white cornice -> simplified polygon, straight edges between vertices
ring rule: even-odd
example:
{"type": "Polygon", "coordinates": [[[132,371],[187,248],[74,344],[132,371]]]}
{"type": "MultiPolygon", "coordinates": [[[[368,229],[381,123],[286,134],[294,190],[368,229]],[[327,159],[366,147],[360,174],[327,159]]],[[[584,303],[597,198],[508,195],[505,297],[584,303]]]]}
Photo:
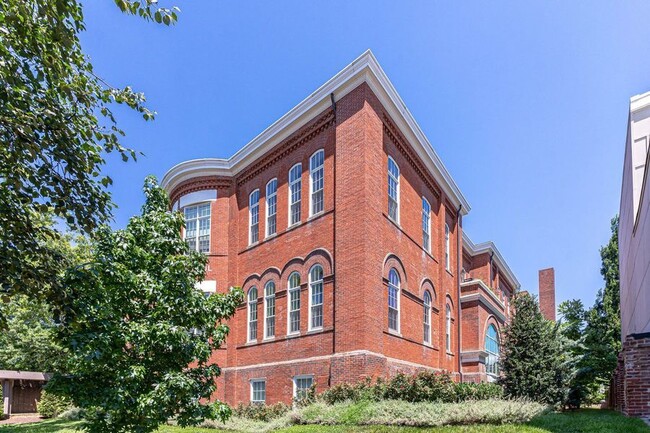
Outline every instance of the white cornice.
{"type": "Polygon", "coordinates": [[[460,301],[461,305],[468,302],[478,301],[484,305],[488,310],[503,322],[506,323],[506,317],[503,311],[499,310],[493,303],[489,302],[486,296],[482,292],[478,292],[467,295],[460,296],[460,301]]]}
{"type": "Polygon", "coordinates": [[[513,290],[518,290],[520,287],[520,283],[496,246],[492,241],[489,241],[478,244],[474,244],[467,234],[467,233],[463,231],[463,244],[464,246],[472,256],[484,253],[494,253],[493,258],[496,262],[498,267],[503,271],[509,281],[513,286],[513,290]]]}
{"type": "Polygon", "coordinates": [[[474,284],[478,284],[483,290],[498,306],[505,310],[505,306],[501,300],[494,293],[481,279],[473,279],[471,280],[465,281],[461,283],[461,287],[466,287],[470,286],[474,284]]]}
{"type": "Polygon", "coordinates": [[[461,212],[464,216],[470,211],[471,207],[390,81],[371,51],[367,50],[318,89],[266,129],[228,159],[207,158],[188,161],[176,165],[164,175],[161,185],[170,193],[179,183],[196,176],[206,175],[219,175],[234,176],[331,105],[330,94],[334,94],[335,100],[339,100],[363,82],[367,83],[429,171],[455,206],[462,206],[461,212]]]}
{"type": "Polygon", "coordinates": [[[650,91],[642,94],[636,95],[630,98],[630,111],[633,113],[650,106],[650,91]]]}

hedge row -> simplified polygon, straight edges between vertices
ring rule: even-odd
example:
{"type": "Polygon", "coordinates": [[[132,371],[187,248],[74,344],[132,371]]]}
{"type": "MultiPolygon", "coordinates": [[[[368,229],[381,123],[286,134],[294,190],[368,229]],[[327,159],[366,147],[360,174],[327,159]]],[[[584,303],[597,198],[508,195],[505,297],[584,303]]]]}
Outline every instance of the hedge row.
{"type": "MultiPolygon", "coordinates": [[[[295,402],[298,407],[304,407],[315,402],[320,402],[330,405],[346,402],[397,400],[409,402],[439,402],[450,403],[481,400],[498,399],[503,397],[503,391],[499,385],[488,383],[458,383],[453,381],[449,374],[424,371],[413,375],[408,375],[400,373],[388,380],[378,379],[373,382],[370,378],[355,384],[345,383],[333,386],[314,397],[315,389],[309,390],[308,397],[303,400],[295,402]]],[[[292,407],[282,403],[272,405],[254,404],[240,405],[233,409],[234,415],[241,418],[257,421],[267,421],[278,418],[288,412],[292,407]]]]}
{"type": "Polygon", "coordinates": [[[372,401],[391,400],[400,400],[410,402],[459,402],[471,400],[485,400],[503,397],[503,390],[499,385],[488,383],[458,383],[453,381],[449,374],[424,371],[413,375],[408,375],[400,373],[388,380],[377,379],[374,383],[370,379],[353,384],[341,384],[333,386],[318,396],[320,400],[328,404],[332,404],[347,401],[355,401],[368,400],[372,401]]]}

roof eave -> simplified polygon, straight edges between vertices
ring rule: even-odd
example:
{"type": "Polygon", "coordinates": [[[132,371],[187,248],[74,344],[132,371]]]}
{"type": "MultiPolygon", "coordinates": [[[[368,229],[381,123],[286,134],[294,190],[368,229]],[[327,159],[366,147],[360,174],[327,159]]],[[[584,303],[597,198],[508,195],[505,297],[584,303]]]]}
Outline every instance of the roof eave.
{"type": "Polygon", "coordinates": [[[370,50],[369,49],[275,122],[263,131],[228,159],[218,159],[210,158],[188,161],[176,165],[166,173],[161,184],[168,192],[190,175],[194,169],[198,171],[201,160],[207,163],[207,169],[229,175],[235,175],[321,112],[330,106],[330,94],[334,94],[335,100],[339,100],[363,82],[367,83],[379,99],[397,125],[443,190],[452,203],[461,208],[461,214],[465,215],[470,211],[471,207],[439,157],[370,50]]]}

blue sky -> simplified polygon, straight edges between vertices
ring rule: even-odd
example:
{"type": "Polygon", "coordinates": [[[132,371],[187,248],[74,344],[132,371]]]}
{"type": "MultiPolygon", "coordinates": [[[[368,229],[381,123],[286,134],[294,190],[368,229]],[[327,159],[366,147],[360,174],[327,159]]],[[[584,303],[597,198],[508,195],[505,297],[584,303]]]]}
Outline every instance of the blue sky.
{"type": "Polygon", "coordinates": [[[578,297],[590,306],[601,286],[599,247],[609,239],[609,221],[618,211],[629,96],[650,90],[650,58],[648,54],[650,1],[573,2],[557,1],[532,2],[336,1],[272,1],[238,2],[170,0],[182,9],[177,26],[169,28],[121,14],[111,0],[85,0],[87,30],[82,36],[83,47],[91,57],[97,73],[115,86],[129,85],[147,95],[149,107],[159,112],[156,121],[148,123],[135,114],[119,109],[119,122],[128,134],[124,143],[146,154],[136,163],[125,164],[110,156],[106,172],[114,178],[115,227],[123,227],[142,205],[141,185],[146,174],[161,176],[175,163],[198,157],[228,157],[369,47],[374,53],[473,208],[463,226],[475,243],[493,239],[527,291],[537,292],[537,269],[553,266],[556,270],[557,301],[578,297]]]}

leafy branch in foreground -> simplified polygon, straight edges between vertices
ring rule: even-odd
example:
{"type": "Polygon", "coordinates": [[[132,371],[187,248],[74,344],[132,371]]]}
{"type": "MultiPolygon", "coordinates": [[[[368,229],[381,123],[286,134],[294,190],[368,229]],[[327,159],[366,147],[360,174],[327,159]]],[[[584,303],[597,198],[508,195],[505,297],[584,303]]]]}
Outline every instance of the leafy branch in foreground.
{"type": "Polygon", "coordinates": [[[204,277],[206,258],[203,254],[191,251],[180,235],[185,218],[178,212],[169,212],[169,202],[165,191],[157,185],[155,178],[149,177],[145,182],[146,201],[142,209],[142,215],[131,218],[125,230],[114,231],[104,228],[97,234],[90,263],[69,270],[64,285],[62,308],[55,312],[62,324],[59,338],[71,353],[69,374],[55,376],[48,386],[49,391],[70,397],[76,405],[86,410],[87,423],[83,426],[90,432],[150,432],[174,416],[180,426],[195,425],[206,419],[227,419],[231,410],[221,402],[208,402],[215,390],[215,379],[220,373],[219,366],[210,362],[211,355],[224,342],[229,330],[225,322],[244,298],[240,288],[207,297],[195,287],[204,277]]]}
{"type": "MultiPolygon", "coordinates": [[[[40,215],[51,214],[65,223],[74,231],[89,233],[110,219],[113,206],[107,187],[112,183],[111,178],[102,174],[106,154],[118,153],[124,161],[136,160],[136,152],[123,146],[120,142],[125,133],[118,125],[112,109],[117,105],[128,106],[147,120],[154,119],[154,113],[145,107],[145,96],[127,87],[118,88],[109,85],[96,74],[80,43],[79,35],[85,28],[82,6],[77,0],[42,1],[38,0],[3,0],[0,4],[0,296],[5,300],[15,293],[44,297],[42,287],[47,286],[56,289],[54,276],[61,265],[46,244],[60,235],[53,225],[41,224],[40,215]]],[[[126,4],[129,12],[135,10],[142,17],[167,24],[175,22],[177,9],[159,8],[156,0],[118,1],[120,8],[126,4]]]]}

